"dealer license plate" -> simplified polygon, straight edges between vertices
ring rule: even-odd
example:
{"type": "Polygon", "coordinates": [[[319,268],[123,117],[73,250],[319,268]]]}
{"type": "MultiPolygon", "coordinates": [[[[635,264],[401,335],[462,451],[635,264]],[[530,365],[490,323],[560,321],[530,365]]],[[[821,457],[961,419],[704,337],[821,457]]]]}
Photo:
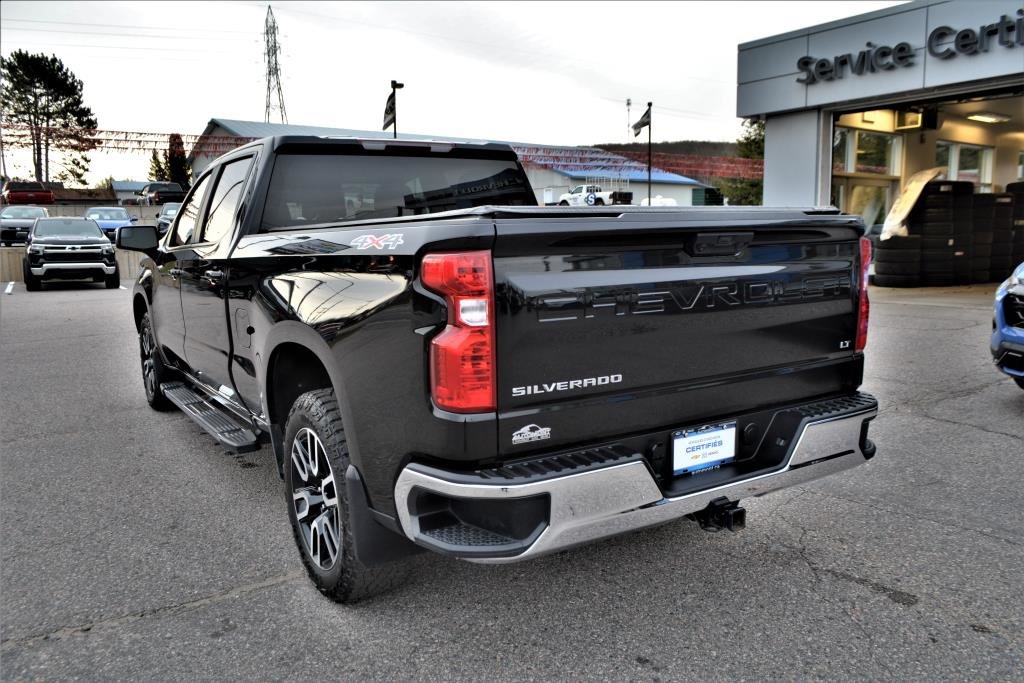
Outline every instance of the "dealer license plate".
{"type": "Polygon", "coordinates": [[[734,460],[736,456],[736,421],[732,421],[676,431],[672,434],[673,442],[673,469],[675,474],[692,473],[714,468],[734,460]]]}

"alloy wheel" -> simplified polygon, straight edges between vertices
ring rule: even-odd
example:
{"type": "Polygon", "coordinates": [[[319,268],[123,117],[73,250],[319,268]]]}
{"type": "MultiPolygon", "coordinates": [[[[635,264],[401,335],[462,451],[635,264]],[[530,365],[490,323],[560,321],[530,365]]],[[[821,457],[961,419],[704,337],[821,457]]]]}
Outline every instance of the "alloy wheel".
{"type": "Polygon", "coordinates": [[[291,477],[293,491],[292,495],[295,517],[309,558],[322,570],[330,570],[337,562],[341,540],[341,533],[337,491],[335,477],[322,442],[314,431],[304,427],[297,432],[293,440],[290,457],[291,477]]]}
{"type": "Polygon", "coordinates": [[[147,395],[151,399],[156,393],[156,376],[155,345],[151,329],[149,325],[144,325],[139,337],[140,341],[140,346],[141,364],[144,384],[147,395]]]}

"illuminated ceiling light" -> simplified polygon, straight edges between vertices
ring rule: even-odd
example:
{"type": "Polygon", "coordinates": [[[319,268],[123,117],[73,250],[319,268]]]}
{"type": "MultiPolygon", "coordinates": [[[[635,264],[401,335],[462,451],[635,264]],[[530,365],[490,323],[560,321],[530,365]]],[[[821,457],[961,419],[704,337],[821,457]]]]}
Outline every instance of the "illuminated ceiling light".
{"type": "Polygon", "coordinates": [[[1010,116],[1002,114],[990,112],[977,112],[965,116],[969,120],[990,124],[1010,122],[1011,118],[1010,116]]]}

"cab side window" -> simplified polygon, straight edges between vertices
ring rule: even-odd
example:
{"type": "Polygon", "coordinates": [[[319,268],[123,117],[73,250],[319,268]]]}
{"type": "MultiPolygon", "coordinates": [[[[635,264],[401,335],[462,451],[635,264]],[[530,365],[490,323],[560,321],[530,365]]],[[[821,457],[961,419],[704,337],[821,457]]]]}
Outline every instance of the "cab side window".
{"type": "Polygon", "coordinates": [[[198,219],[198,215],[210,184],[211,175],[205,175],[193,189],[192,193],[188,200],[180,209],[177,222],[170,246],[180,246],[186,244],[190,241],[198,219]]]}
{"type": "Polygon", "coordinates": [[[218,241],[231,231],[244,184],[253,162],[253,157],[247,157],[229,162],[223,166],[211,200],[207,220],[203,229],[201,241],[205,243],[214,243],[218,241]]]}

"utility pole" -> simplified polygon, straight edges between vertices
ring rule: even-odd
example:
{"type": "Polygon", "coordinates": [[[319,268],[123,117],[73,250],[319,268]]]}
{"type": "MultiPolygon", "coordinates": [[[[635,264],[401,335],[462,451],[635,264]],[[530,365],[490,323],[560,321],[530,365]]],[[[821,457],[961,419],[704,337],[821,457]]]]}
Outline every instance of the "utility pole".
{"type": "Polygon", "coordinates": [[[281,85],[279,57],[281,47],[278,38],[278,27],[270,5],[268,5],[264,31],[265,47],[264,55],[266,66],[266,87],[265,122],[269,123],[271,118],[272,110],[276,109],[280,115],[281,123],[288,123],[281,85]],[[273,95],[276,91],[276,105],[272,105],[273,95]]]}

